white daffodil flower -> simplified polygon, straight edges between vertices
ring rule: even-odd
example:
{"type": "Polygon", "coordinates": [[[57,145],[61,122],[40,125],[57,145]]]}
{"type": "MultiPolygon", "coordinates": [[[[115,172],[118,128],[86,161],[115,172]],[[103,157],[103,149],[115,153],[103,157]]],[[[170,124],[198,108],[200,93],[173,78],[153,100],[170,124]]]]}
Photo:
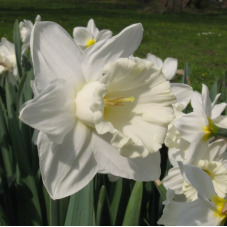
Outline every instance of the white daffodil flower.
{"type": "Polygon", "coordinates": [[[209,143],[212,137],[218,135],[220,128],[227,128],[227,116],[221,116],[221,114],[226,107],[226,103],[223,103],[215,105],[216,101],[220,95],[220,93],[212,104],[211,102],[208,89],[206,85],[203,84],[202,95],[197,92],[193,92],[191,103],[193,108],[193,112],[185,115],[175,121],[175,126],[178,131],[183,139],[190,143],[190,146],[188,150],[185,154],[186,159],[188,160],[187,163],[191,163],[200,158],[207,149],[209,143]]]}
{"type": "MultiPolygon", "coordinates": [[[[226,144],[225,140],[221,139],[209,144],[208,149],[200,159],[193,162],[189,163],[198,167],[205,171],[210,177],[213,183],[216,192],[219,197],[225,197],[227,193],[227,161],[226,144]]],[[[187,183],[183,178],[181,174],[177,163],[174,167],[169,170],[168,174],[162,181],[165,188],[174,190],[176,194],[180,194],[184,193],[188,201],[192,201],[198,198],[197,192],[194,187],[187,183]]],[[[180,160],[184,160],[184,156],[182,155],[180,160]]]]}
{"type": "Polygon", "coordinates": [[[109,30],[101,30],[100,32],[98,28],[97,28],[93,19],[90,19],[88,22],[87,27],[75,27],[73,31],[73,37],[78,46],[82,49],[80,50],[85,50],[89,47],[93,45],[95,43],[99,41],[108,39],[112,37],[112,32],[109,30]]]}
{"type": "Polygon", "coordinates": [[[12,82],[14,84],[16,78],[16,82],[17,80],[18,82],[19,78],[17,71],[17,66],[15,53],[14,44],[10,42],[5,38],[2,38],[0,44],[0,63],[2,63],[2,65],[0,65],[0,74],[5,71],[8,70],[12,71],[13,75],[14,75],[15,79],[13,78],[9,77],[11,83],[12,82]]]}
{"type": "MultiPolygon", "coordinates": [[[[23,45],[22,46],[22,56],[25,53],[30,46],[30,39],[31,33],[33,26],[33,25],[32,21],[28,20],[23,20],[25,21],[20,22],[19,26],[20,32],[21,37],[23,45]]],[[[35,23],[41,21],[41,16],[39,15],[37,15],[35,19],[35,23]]]]}
{"type": "Polygon", "coordinates": [[[152,54],[148,53],[147,56],[147,60],[151,61],[154,65],[154,67],[162,71],[167,80],[173,80],[176,74],[177,70],[178,63],[177,59],[173,58],[169,58],[165,59],[164,64],[163,61],[161,59],[152,54]]]}
{"type": "Polygon", "coordinates": [[[76,192],[88,184],[97,172],[106,173],[139,181],[150,181],[160,178],[160,155],[158,151],[164,140],[168,124],[174,118],[172,105],[175,101],[175,97],[170,91],[169,83],[162,74],[153,68],[151,63],[138,59],[133,60],[126,58],[132,55],[139,45],[142,38],[143,29],[141,24],[135,24],[128,27],[118,34],[110,39],[98,42],[82,53],[80,49],[66,31],[60,25],[50,22],[40,22],[35,24],[31,37],[31,51],[34,67],[36,90],[38,94],[33,100],[29,101],[21,111],[19,117],[23,122],[40,131],[37,142],[39,154],[41,172],[44,184],[53,199],[63,198],[76,192]]]}
{"type": "Polygon", "coordinates": [[[207,173],[199,168],[195,166],[187,165],[182,165],[182,163],[179,163],[184,180],[195,188],[198,194],[199,199],[191,202],[179,202],[175,200],[173,195],[167,197],[167,201],[163,202],[165,206],[162,217],[159,219],[158,224],[166,225],[189,226],[212,226],[223,225],[227,218],[227,200],[218,196],[215,191],[211,179],[207,173]]]}

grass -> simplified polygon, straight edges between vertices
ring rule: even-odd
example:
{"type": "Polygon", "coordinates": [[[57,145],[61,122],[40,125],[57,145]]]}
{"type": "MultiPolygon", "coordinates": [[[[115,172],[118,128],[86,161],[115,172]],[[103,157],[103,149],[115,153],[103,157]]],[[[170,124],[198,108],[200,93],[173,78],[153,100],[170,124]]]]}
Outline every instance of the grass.
{"type": "MultiPolygon", "coordinates": [[[[226,28],[227,20],[227,15],[223,14],[204,15],[194,14],[164,14],[160,15],[154,14],[148,14],[143,12],[140,4],[136,2],[119,4],[106,1],[107,2],[98,3],[86,1],[72,1],[61,0],[55,1],[45,0],[0,0],[0,37],[5,37],[12,41],[12,32],[15,19],[21,20],[26,19],[34,21],[37,14],[42,15],[42,20],[49,21],[54,21],[58,23],[66,29],[71,34],[74,27],[79,26],[86,26],[87,22],[90,18],[94,19],[99,29],[110,29],[115,34],[119,33],[122,29],[131,24],[139,22],[143,24],[144,30],[144,36],[141,44],[135,55],[145,59],[147,53],[152,53],[161,58],[173,57],[178,59],[179,64],[179,68],[183,69],[186,61],[190,63],[192,69],[191,78],[191,82],[194,89],[200,91],[201,89],[201,83],[206,83],[210,88],[218,74],[222,78],[227,68],[227,32],[226,28]],[[202,35],[201,32],[211,32],[214,34],[202,35]]],[[[180,75],[176,80],[181,81],[180,75]]]]}

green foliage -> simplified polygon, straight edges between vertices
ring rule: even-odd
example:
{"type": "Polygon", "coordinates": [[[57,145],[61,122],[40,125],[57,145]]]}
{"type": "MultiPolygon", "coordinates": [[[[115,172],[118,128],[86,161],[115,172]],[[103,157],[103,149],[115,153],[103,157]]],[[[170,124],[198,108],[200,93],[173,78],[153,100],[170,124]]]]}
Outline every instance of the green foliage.
{"type": "Polygon", "coordinates": [[[141,182],[136,182],[132,191],[127,207],[124,218],[123,222],[123,226],[137,226],[139,225],[140,215],[141,206],[142,202],[143,190],[143,183],[141,182]]]}

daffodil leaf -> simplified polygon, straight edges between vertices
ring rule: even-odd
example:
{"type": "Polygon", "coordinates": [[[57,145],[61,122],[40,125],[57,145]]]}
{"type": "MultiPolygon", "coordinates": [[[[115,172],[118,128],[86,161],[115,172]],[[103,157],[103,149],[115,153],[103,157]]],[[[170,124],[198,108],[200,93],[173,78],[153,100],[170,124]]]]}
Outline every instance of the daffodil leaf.
{"type": "Polygon", "coordinates": [[[83,225],[89,226],[93,225],[93,198],[94,200],[93,191],[93,179],[89,184],[78,192],[71,196],[70,199],[66,218],[65,225],[68,226],[85,226],[83,225]]]}
{"type": "Polygon", "coordinates": [[[13,175],[13,171],[11,155],[9,148],[9,137],[6,123],[4,117],[4,113],[2,107],[2,102],[0,101],[1,102],[0,105],[0,138],[1,148],[4,164],[6,171],[6,173],[8,176],[13,175]]]}
{"type": "Polygon", "coordinates": [[[218,92],[218,76],[216,76],[215,82],[214,82],[210,91],[210,98],[212,102],[213,102],[218,92]]]}
{"type": "Polygon", "coordinates": [[[15,50],[16,60],[18,72],[20,78],[22,78],[22,74],[21,59],[21,40],[19,26],[18,20],[16,20],[14,24],[13,37],[14,44],[15,50]]]}
{"type": "Polygon", "coordinates": [[[17,111],[19,108],[19,99],[20,101],[21,94],[25,81],[27,77],[27,73],[24,73],[24,74],[20,80],[18,89],[17,98],[17,106],[18,104],[17,111]]]}
{"type": "Polygon", "coordinates": [[[15,107],[12,100],[13,94],[13,88],[11,84],[9,84],[7,79],[6,84],[6,98],[8,114],[9,127],[9,131],[12,141],[12,143],[17,162],[19,168],[21,184],[17,185],[17,193],[19,201],[17,202],[22,206],[19,208],[20,212],[20,217],[21,224],[38,225],[42,225],[41,211],[40,206],[37,189],[31,168],[29,160],[25,151],[25,148],[18,124],[18,119],[16,115],[15,107]],[[28,198],[28,194],[31,197],[27,200],[24,198],[28,198]]]}
{"type": "Polygon", "coordinates": [[[140,217],[140,213],[142,201],[143,191],[143,183],[141,182],[136,182],[132,191],[127,207],[124,218],[123,222],[123,226],[137,226],[139,225],[140,217]]]}
{"type": "Polygon", "coordinates": [[[5,226],[9,225],[7,222],[6,216],[1,204],[0,205],[0,224],[1,226],[5,226]]]}
{"type": "Polygon", "coordinates": [[[123,179],[121,178],[117,181],[112,183],[111,186],[109,202],[110,202],[110,209],[112,225],[115,225],[117,215],[121,197],[122,193],[122,187],[123,179]]]}
{"type": "Polygon", "coordinates": [[[105,186],[102,186],[99,194],[99,198],[97,208],[96,223],[98,226],[100,225],[101,221],[101,217],[104,204],[105,200],[105,195],[106,191],[105,186]]]}
{"type": "Polygon", "coordinates": [[[156,187],[157,188],[159,193],[163,200],[167,199],[166,198],[166,189],[163,185],[162,183],[158,185],[155,183],[156,187]]]}

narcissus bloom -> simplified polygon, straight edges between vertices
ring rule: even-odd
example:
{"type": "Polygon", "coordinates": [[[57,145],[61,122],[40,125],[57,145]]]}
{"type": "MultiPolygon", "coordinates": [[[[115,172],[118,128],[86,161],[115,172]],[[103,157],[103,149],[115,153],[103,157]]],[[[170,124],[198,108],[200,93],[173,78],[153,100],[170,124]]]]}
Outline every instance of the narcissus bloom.
{"type": "MultiPolygon", "coordinates": [[[[200,168],[206,172],[210,177],[213,183],[216,192],[218,196],[224,198],[227,192],[227,161],[226,144],[226,140],[221,139],[209,144],[207,151],[203,153],[203,156],[199,159],[193,162],[188,164],[194,165],[200,168]]],[[[197,191],[192,185],[187,183],[183,178],[181,174],[180,169],[177,165],[173,163],[174,167],[170,169],[167,176],[163,179],[163,183],[166,188],[174,190],[176,194],[184,194],[188,200],[192,201],[198,198],[197,191]]],[[[184,160],[184,156],[182,153],[181,160],[184,160]]],[[[175,156],[173,152],[172,156],[175,156]]]]}
{"type": "Polygon", "coordinates": [[[183,165],[180,163],[181,172],[183,177],[186,182],[194,187],[198,194],[200,198],[192,202],[180,202],[176,201],[171,193],[167,193],[168,197],[167,200],[163,203],[165,206],[163,214],[161,218],[159,219],[158,224],[166,225],[189,226],[212,226],[223,225],[227,218],[227,210],[226,208],[227,204],[227,200],[218,196],[215,191],[210,176],[201,169],[195,166],[187,165],[183,165]]]}
{"type": "Polygon", "coordinates": [[[202,95],[197,92],[193,92],[191,103],[193,108],[193,112],[185,115],[176,120],[174,124],[176,128],[180,134],[182,138],[190,143],[190,147],[185,154],[186,158],[189,162],[193,162],[199,159],[207,149],[207,147],[212,137],[219,135],[219,128],[227,128],[227,116],[221,116],[221,114],[226,107],[226,103],[223,103],[215,105],[216,101],[220,95],[220,93],[212,104],[211,102],[208,89],[206,85],[203,85],[202,91],[202,95]]]}
{"type": "MultiPolygon", "coordinates": [[[[30,39],[31,33],[33,26],[33,25],[32,21],[28,20],[23,20],[25,21],[20,22],[19,26],[20,30],[21,37],[23,45],[22,46],[22,53],[23,55],[30,46],[30,39]]],[[[41,16],[39,15],[37,15],[35,19],[35,22],[40,22],[41,20],[41,16]]]]}
{"type": "Polygon", "coordinates": [[[165,59],[164,64],[162,60],[154,55],[149,53],[147,56],[147,60],[152,61],[150,62],[154,63],[154,67],[162,71],[167,80],[173,80],[176,74],[177,70],[178,63],[177,59],[171,58],[169,58],[165,59]]]}
{"type": "Polygon", "coordinates": [[[88,22],[87,27],[75,27],[73,31],[73,37],[78,46],[82,49],[80,50],[84,50],[87,48],[91,46],[95,43],[99,41],[108,39],[112,37],[112,33],[111,31],[106,29],[104,30],[99,31],[99,29],[97,28],[93,19],[90,19],[88,22]]]}
{"type": "Polygon", "coordinates": [[[10,78],[11,82],[14,83],[16,78],[17,81],[19,79],[17,71],[17,66],[15,53],[14,44],[10,42],[5,38],[2,38],[0,44],[0,63],[3,63],[3,65],[0,65],[0,74],[4,71],[8,70],[12,70],[13,75],[14,75],[15,79],[12,78],[10,78]]]}
{"type": "Polygon", "coordinates": [[[143,29],[141,24],[135,24],[126,28],[120,33],[110,39],[98,42],[82,53],[74,41],[63,28],[53,22],[40,22],[35,24],[31,38],[31,50],[35,75],[35,89],[38,93],[33,100],[29,101],[20,113],[20,118],[23,122],[40,131],[37,142],[39,154],[41,172],[44,184],[52,198],[61,198],[73,194],[82,188],[94,177],[97,172],[110,174],[140,181],[150,181],[160,178],[160,155],[158,151],[164,140],[168,124],[174,118],[172,105],[175,101],[175,97],[170,91],[170,84],[161,73],[152,67],[152,63],[136,58],[132,60],[128,58],[138,47],[142,38],[143,29]]]}

